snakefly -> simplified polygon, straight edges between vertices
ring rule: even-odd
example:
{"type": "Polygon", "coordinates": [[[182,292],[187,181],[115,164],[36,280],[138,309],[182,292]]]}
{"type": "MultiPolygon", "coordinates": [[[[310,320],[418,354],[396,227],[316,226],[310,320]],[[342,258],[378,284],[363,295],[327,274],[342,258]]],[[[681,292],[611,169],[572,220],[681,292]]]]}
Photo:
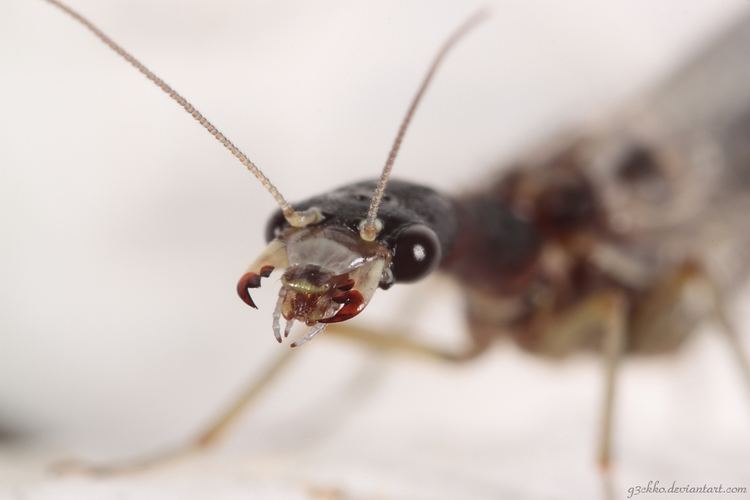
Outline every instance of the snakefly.
{"type": "MultiPolygon", "coordinates": [[[[605,391],[597,456],[602,467],[611,461],[611,427],[619,361],[627,355],[675,352],[703,320],[716,322],[729,340],[744,377],[750,382],[750,367],[740,339],[725,309],[726,298],[744,281],[749,265],[750,228],[746,216],[750,207],[750,74],[746,48],[750,45],[750,17],[745,16],[660,86],[646,93],[640,101],[591,128],[574,128],[534,148],[498,170],[494,178],[456,197],[416,183],[389,178],[410,121],[440,65],[452,47],[486,16],[482,11],[458,26],[438,50],[402,121],[379,178],[345,185],[291,204],[264,173],[194,106],[87,19],[58,0],[46,0],[81,24],[178,103],[251,172],[280,206],[266,227],[267,245],[241,274],[235,289],[243,302],[256,309],[253,293],[274,274],[281,278],[275,307],[266,311],[274,340],[293,348],[325,334],[391,351],[425,355],[449,362],[464,362],[482,355],[497,339],[510,339],[529,352],[557,359],[586,349],[601,353],[605,363],[605,391]],[[366,314],[372,296],[396,284],[415,282],[437,271],[450,276],[464,291],[468,340],[466,350],[448,351],[405,337],[381,334],[349,323],[349,319],[366,314]],[[699,300],[687,300],[695,291],[699,300]]],[[[206,446],[218,440],[240,412],[291,357],[291,349],[275,365],[187,449],[206,446]]]]}

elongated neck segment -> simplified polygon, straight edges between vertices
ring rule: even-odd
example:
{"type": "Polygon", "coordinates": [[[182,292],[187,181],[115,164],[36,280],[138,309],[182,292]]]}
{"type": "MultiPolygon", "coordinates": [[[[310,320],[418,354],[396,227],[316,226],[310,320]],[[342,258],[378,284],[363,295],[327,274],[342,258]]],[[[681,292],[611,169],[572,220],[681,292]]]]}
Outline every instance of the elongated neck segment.
{"type": "Polygon", "coordinates": [[[499,197],[484,194],[464,198],[456,202],[458,220],[460,229],[452,252],[442,261],[442,269],[460,282],[477,289],[492,293],[512,293],[523,281],[533,267],[539,253],[542,241],[537,227],[529,220],[519,216],[499,197]]]}

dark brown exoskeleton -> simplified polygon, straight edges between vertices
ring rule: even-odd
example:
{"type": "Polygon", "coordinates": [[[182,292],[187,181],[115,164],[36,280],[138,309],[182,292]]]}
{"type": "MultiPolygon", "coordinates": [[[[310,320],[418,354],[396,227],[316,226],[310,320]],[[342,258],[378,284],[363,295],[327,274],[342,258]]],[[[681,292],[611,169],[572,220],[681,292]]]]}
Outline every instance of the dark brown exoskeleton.
{"type": "MultiPolygon", "coordinates": [[[[522,157],[476,191],[454,198],[414,183],[387,180],[406,128],[439,63],[456,41],[479,19],[475,15],[446,41],[430,68],[400,128],[380,179],[350,184],[291,206],[253,163],[177,93],[85,19],[56,0],[48,0],[77,19],[170,95],[232,152],[272,194],[282,208],[270,221],[267,231],[268,246],[238,281],[237,290],[244,303],[256,308],[251,294],[271,273],[281,272],[281,286],[271,326],[279,343],[288,336],[295,321],[306,324],[309,330],[292,347],[308,341],[330,324],[341,324],[362,312],[377,289],[421,279],[438,269],[454,278],[466,292],[469,347],[463,352],[446,352],[407,338],[381,334],[349,324],[331,326],[327,333],[394,351],[419,353],[450,361],[470,360],[486,350],[497,338],[510,337],[527,351],[558,358],[585,349],[601,351],[605,359],[605,393],[598,460],[603,465],[609,464],[612,411],[618,360],[625,354],[673,352],[703,319],[717,320],[730,341],[749,384],[750,366],[724,308],[724,297],[743,281],[750,263],[747,215],[750,204],[750,65],[746,62],[750,40],[750,17],[746,17],[690,64],[636,106],[588,131],[574,131],[522,157]],[[697,291],[699,300],[686,300],[688,290],[697,291]]],[[[289,350],[187,449],[213,444],[290,358],[289,350]]]]}

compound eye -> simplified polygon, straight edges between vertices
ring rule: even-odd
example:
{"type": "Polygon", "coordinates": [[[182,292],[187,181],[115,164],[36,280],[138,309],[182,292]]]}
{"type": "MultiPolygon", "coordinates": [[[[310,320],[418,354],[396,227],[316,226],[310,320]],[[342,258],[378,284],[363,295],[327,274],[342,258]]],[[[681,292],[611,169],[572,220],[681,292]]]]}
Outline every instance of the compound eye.
{"type": "Polygon", "coordinates": [[[277,210],[271,217],[268,221],[265,230],[265,234],[266,244],[276,238],[281,229],[283,229],[287,223],[285,219],[281,210],[277,210]]]}
{"type": "Polygon", "coordinates": [[[437,236],[433,230],[424,225],[416,224],[407,227],[399,232],[395,238],[392,265],[393,276],[396,282],[410,282],[418,280],[427,275],[435,269],[441,260],[441,247],[437,236]]]}

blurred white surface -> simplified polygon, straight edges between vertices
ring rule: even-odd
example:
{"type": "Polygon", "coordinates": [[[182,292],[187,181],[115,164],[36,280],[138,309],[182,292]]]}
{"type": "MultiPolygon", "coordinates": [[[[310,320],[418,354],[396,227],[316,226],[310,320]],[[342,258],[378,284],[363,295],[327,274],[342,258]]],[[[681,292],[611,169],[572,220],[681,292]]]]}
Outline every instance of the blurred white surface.
{"type": "MultiPolygon", "coordinates": [[[[42,1],[9,1],[0,20],[0,107],[3,111],[0,140],[0,427],[27,432],[35,444],[0,450],[0,493],[12,498],[200,498],[308,498],[327,489],[358,498],[599,498],[602,490],[592,461],[600,380],[596,359],[549,365],[505,347],[464,368],[442,367],[404,359],[378,360],[360,350],[321,339],[300,350],[300,360],[246,419],[221,452],[140,478],[99,481],[45,476],[43,464],[65,452],[120,457],[182,440],[225,403],[279,349],[270,332],[273,286],[265,285],[255,312],[236,298],[233,284],[263,245],[263,228],[274,203],[242,167],[172,102],[75,23],[42,1]]],[[[187,97],[262,167],[290,201],[377,174],[402,115],[433,52],[447,34],[479,4],[474,2],[114,1],[76,0],[73,4],[187,97]]],[[[493,18],[461,43],[441,69],[413,123],[396,166],[397,175],[454,192],[477,183],[501,159],[564,124],[601,112],[656,79],[747,3],[741,0],[576,2],[492,1],[493,18]]],[[[676,358],[626,362],[619,401],[617,497],[649,480],[750,485],[750,405],[723,344],[708,330],[676,358]]],[[[460,292],[427,284],[379,292],[361,321],[388,327],[402,319],[406,301],[425,302],[415,326],[439,341],[461,340],[460,292]]],[[[750,325],[746,300],[738,302],[737,315],[750,325]]]]}

